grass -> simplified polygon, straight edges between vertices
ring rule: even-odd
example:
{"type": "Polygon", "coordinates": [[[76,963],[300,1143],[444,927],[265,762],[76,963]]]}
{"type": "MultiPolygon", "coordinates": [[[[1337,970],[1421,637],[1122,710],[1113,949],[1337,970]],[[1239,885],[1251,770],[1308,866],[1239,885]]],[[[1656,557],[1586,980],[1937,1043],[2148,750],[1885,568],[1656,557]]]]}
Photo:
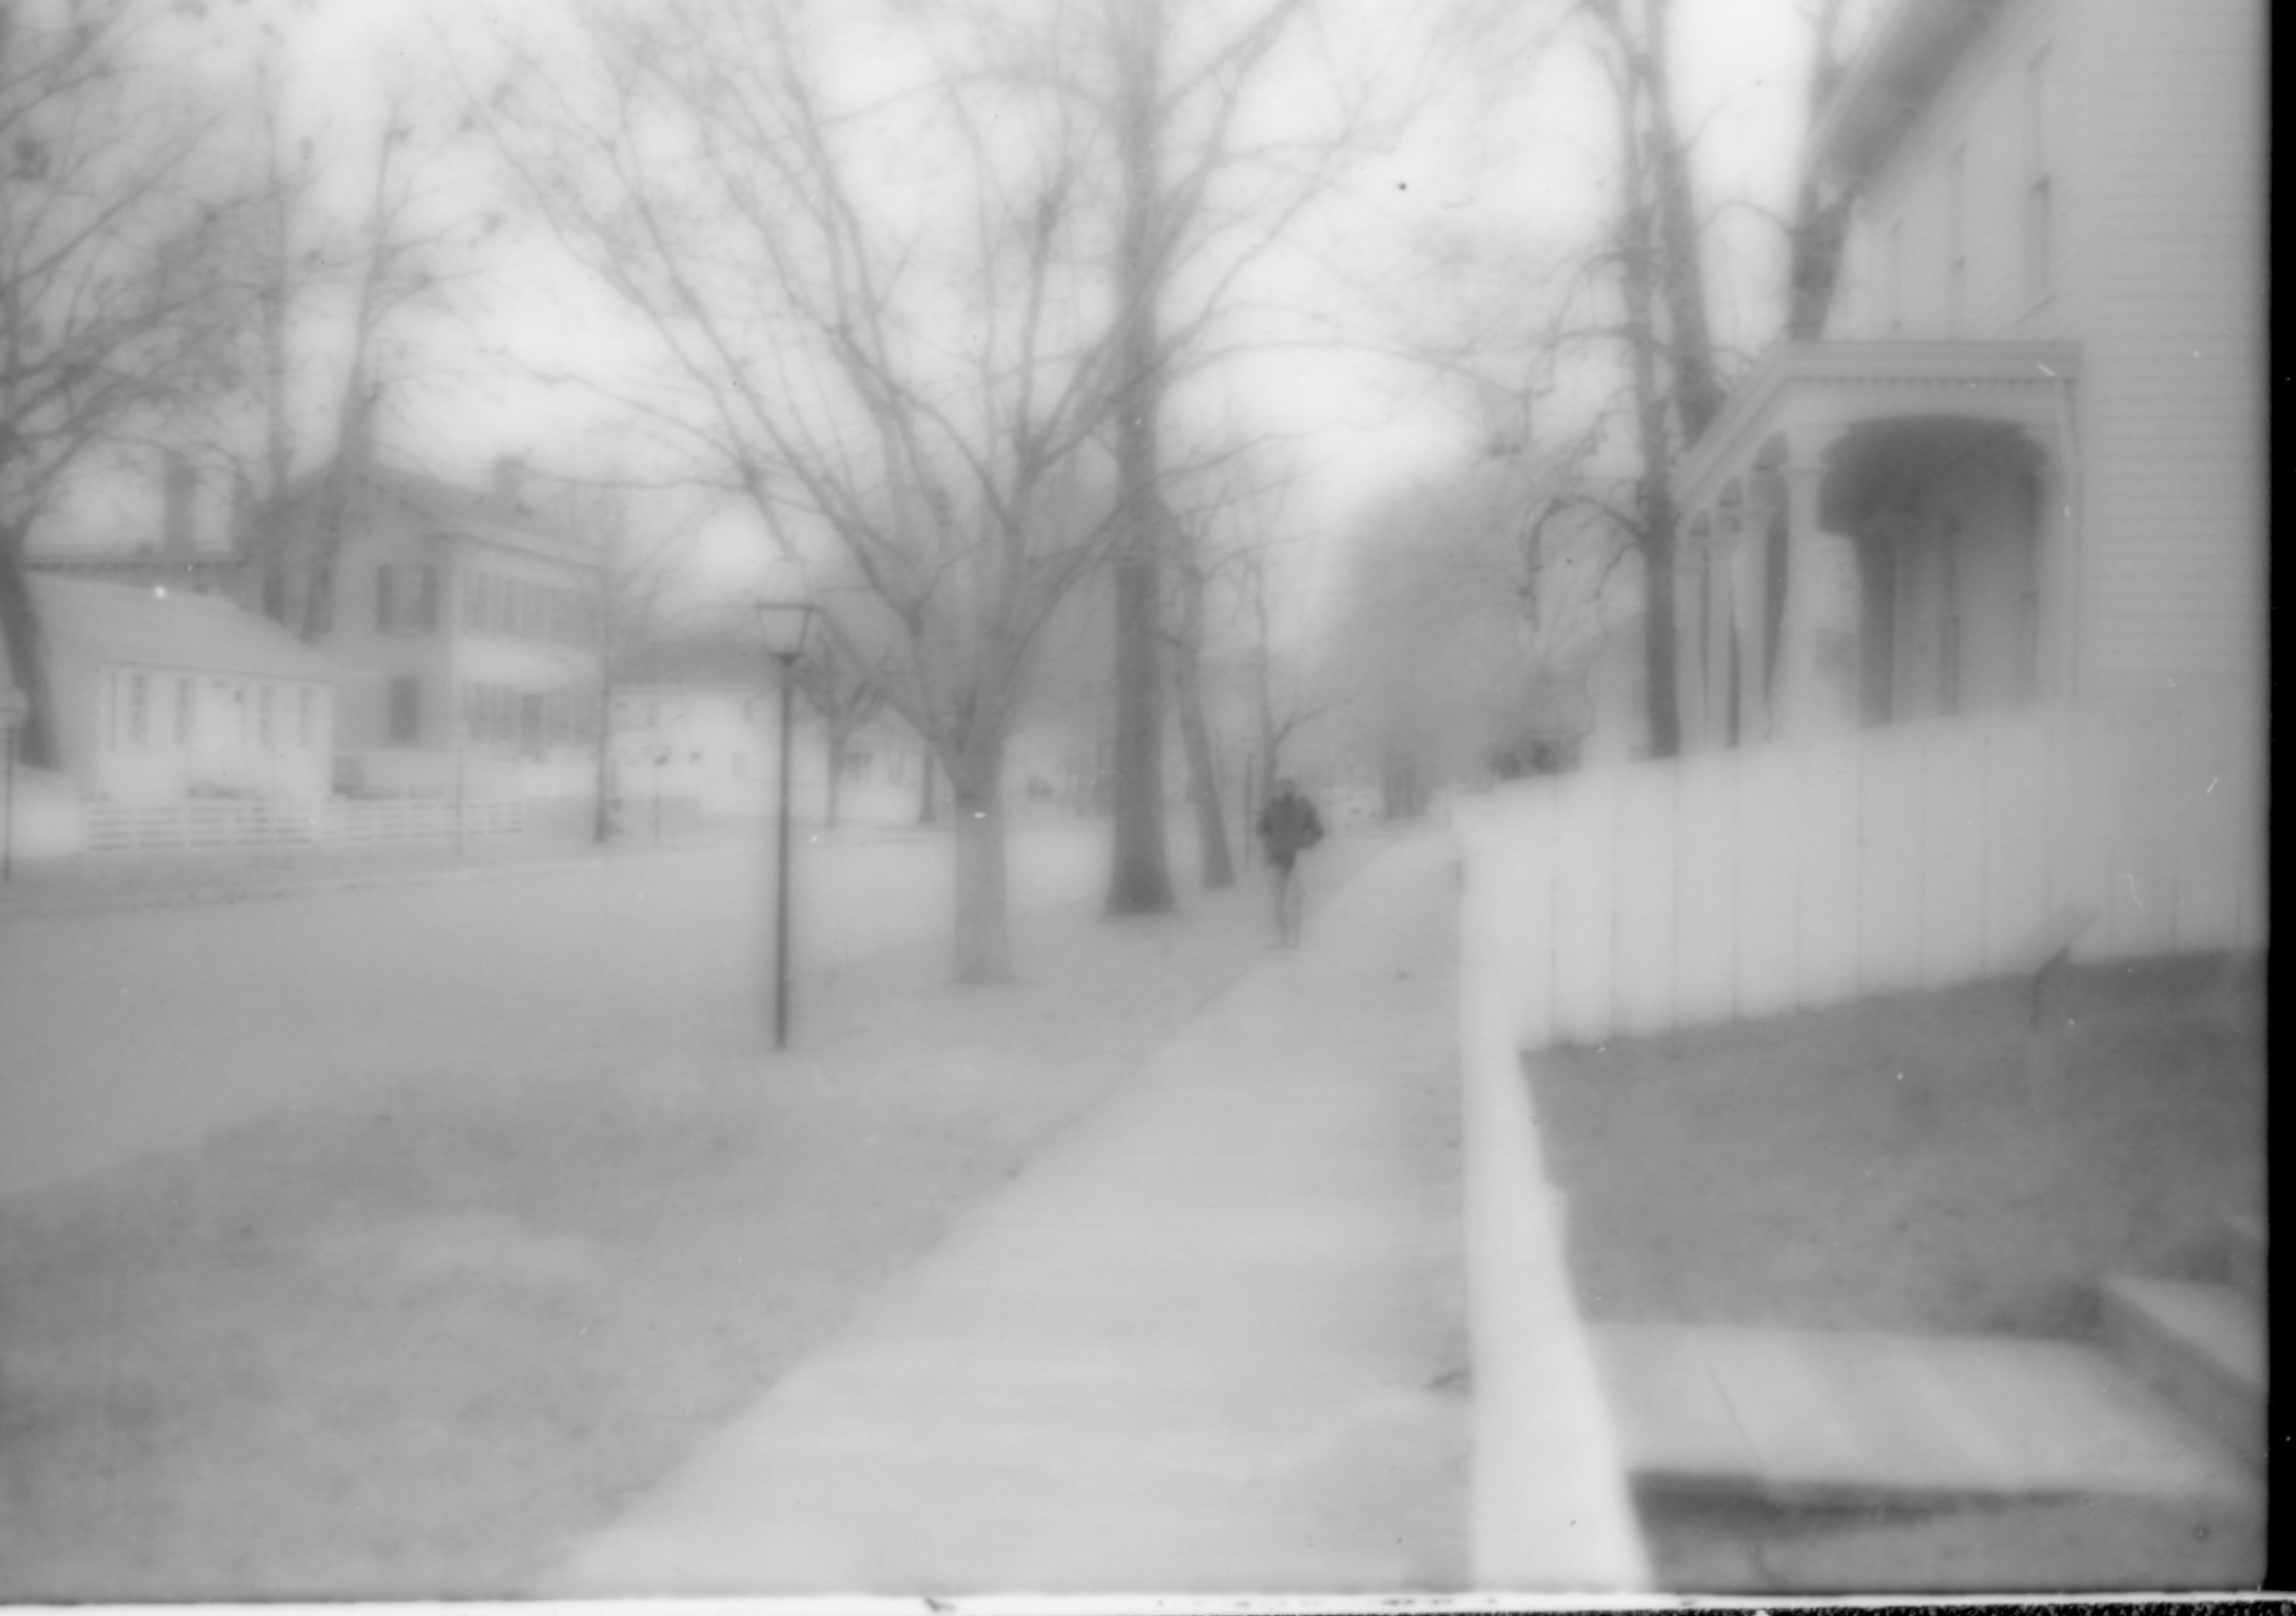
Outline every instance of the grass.
{"type": "MultiPolygon", "coordinates": [[[[2264,980],[2255,964],[2203,960],[2083,968],[2052,987],[2038,1037],[2023,984],[1982,984],[1687,1034],[1541,1054],[1529,1063],[1553,1174],[1570,1201],[1573,1282],[1592,1319],[2087,1337],[2098,1327],[2097,1281],[2115,1271],[2208,1280],[2224,1273],[2223,1218],[2263,1214],[2265,1174],[2264,980]]],[[[1776,1510],[1758,1505],[1645,1498],[1644,1522],[1661,1579],[1676,1587],[1816,1590],[1922,1586],[1927,1579],[1979,1587],[2207,1585],[2259,1556],[2252,1522],[2199,1536],[2140,1505],[2067,1504],[1935,1512],[1776,1510]]]]}
{"type": "MultiPolygon", "coordinates": [[[[1111,923],[1078,912],[1029,922],[1030,980],[1000,989],[949,988],[940,944],[862,961],[808,1003],[803,1046],[775,1061],[753,1047],[665,1047],[639,1061],[602,1053],[549,1073],[409,1072],[396,1087],[262,1119],[191,1152],[0,1200],[0,1601],[514,1598],[797,1361],[1267,949],[1266,893],[1249,879],[1242,890],[1191,900],[1186,915],[1111,923]]],[[[1366,849],[1335,847],[1326,890],[1366,849]]]]}

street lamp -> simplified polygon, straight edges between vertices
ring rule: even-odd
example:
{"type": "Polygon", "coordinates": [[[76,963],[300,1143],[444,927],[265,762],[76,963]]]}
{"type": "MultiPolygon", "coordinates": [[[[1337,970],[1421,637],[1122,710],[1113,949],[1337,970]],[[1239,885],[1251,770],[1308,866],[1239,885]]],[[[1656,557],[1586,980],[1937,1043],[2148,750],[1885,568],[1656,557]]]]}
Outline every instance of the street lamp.
{"type": "Polygon", "coordinates": [[[12,872],[16,733],[29,713],[31,704],[26,693],[12,685],[0,692],[0,752],[4,752],[4,784],[0,784],[0,882],[11,879],[12,872]]]}
{"type": "Polygon", "coordinates": [[[802,573],[792,566],[775,579],[775,587],[755,603],[768,654],[780,665],[780,712],[775,940],[774,1032],[776,1049],[787,1047],[788,1008],[792,702],[795,665],[804,650],[818,609],[806,599],[802,573]]]}

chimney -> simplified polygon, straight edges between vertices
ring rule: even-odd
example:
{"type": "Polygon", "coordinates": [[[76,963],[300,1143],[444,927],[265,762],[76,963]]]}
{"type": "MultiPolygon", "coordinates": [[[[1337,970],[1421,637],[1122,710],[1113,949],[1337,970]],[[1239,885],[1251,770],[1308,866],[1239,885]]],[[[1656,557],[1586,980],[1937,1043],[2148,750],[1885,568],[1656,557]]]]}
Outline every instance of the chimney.
{"type": "Polygon", "coordinates": [[[196,547],[195,521],[198,473],[187,456],[180,450],[170,450],[166,455],[163,488],[162,550],[172,554],[186,554],[196,547]]]}
{"type": "Polygon", "coordinates": [[[523,510],[527,466],[522,455],[506,454],[496,456],[493,468],[493,492],[496,504],[506,513],[516,513],[523,510]]]}

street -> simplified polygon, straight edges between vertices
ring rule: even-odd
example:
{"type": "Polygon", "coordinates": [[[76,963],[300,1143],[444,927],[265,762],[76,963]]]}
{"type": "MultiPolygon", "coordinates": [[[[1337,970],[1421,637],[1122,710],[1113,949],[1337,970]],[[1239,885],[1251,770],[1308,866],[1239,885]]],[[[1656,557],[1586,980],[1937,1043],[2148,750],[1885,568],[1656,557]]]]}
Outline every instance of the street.
{"type": "MultiPolygon", "coordinates": [[[[569,1062],[682,1047],[764,1052],[770,979],[770,874],[761,838],[754,845],[686,852],[641,853],[459,882],[428,882],[217,904],[13,917],[0,924],[0,1194],[96,1170],[150,1152],[182,1145],[273,1109],[319,1104],[368,1087],[517,1070],[543,1075],[569,1062]]],[[[794,1022],[801,1042],[806,985],[875,952],[944,939],[949,923],[949,842],[944,833],[848,833],[800,847],[793,885],[794,1022]]],[[[1015,823],[1011,856],[1015,915],[1095,899],[1105,877],[1103,824],[1062,818],[1015,823]]],[[[1026,972],[1026,928],[1015,946],[1026,972]]]]}

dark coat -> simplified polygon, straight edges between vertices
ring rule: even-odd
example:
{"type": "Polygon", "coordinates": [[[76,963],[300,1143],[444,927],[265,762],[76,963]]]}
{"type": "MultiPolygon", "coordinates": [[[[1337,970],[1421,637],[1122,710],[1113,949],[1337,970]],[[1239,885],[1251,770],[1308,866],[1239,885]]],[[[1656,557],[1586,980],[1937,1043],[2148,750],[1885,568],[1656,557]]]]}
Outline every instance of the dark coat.
{"type": "Polygon", "coordinates": [[[1257,826],[1270,861],[1287,867],[1300,850],[1312,847],[1322,840],[1324,831],[1315,806],[1305,796],[1297,793],[1272,798],[1264,805],[1257,826]]]}

